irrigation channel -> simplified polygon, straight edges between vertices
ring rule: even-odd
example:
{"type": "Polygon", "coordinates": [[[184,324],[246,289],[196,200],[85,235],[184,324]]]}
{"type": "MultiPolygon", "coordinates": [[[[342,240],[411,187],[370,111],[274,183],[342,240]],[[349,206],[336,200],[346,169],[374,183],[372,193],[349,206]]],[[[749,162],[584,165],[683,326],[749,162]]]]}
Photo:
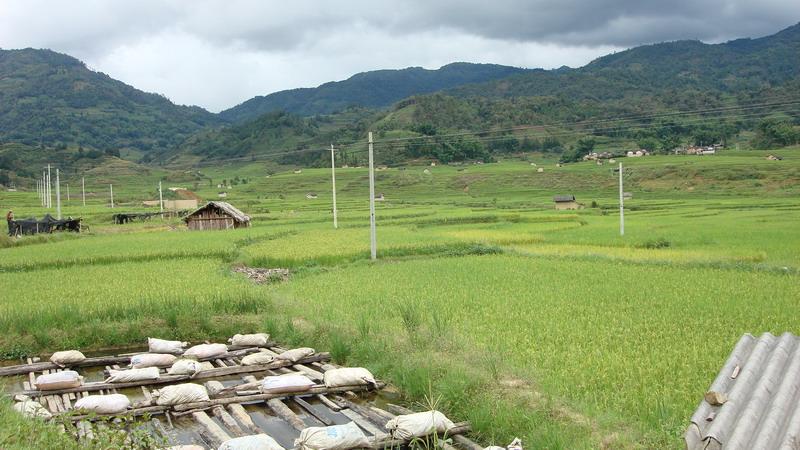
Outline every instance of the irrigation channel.
{"type": "MultiPolygon", "coordinates": [[[[331,363],[329,353],[315,353],[294,361],[275,359],[267,364],[243,365],[242,359],[249,354],[264,352],[277,356],[287,350],[270,341],[262,347],[228,347],[228,352],[200,360],[202,369],[193,375],[169,375],[162,366],[158,379],[116,383],[105,382],[110,371],[123,368],[131,362],[131,357],[145,353],[147,349],[116,354],[110,351],[96,353],[79,362],[62,367],[43,359],[28,357],[24,364],[14,364],[7,361],[0,365],[0,382],[5,384],[6,394],[20,400],[25,396],[40,403],[53,416],[49,419],[80,441],[95,439],[96,429],[125,420],[144,430],[164,446],[193,445],[215,449],[228,439],[265,433],[286,449],[295,448],[295,441],[303,429],[355,423],[367,437],[371,448],[408,448],[415,440],[394,438],[385,428],[386,423],[398,415],[411,414],[411,410],[399,405],[400,394],[378,380],[374,384],[327,387],[323,382],[324,372],[339,368],[331,363]],[[109,415],[74,410],[73,405],[78,399],[97,394],[125,394],[132,404],[124,413],[109,415]],[[205,385],[209,395],[209,400],[163,406],[156,403],[157,389],[188,382],[205,385]],[[290,373],[303,374],[315,383],[309,390],[295,392],[265,393],[259,390],[259,380],[266,376],[275,376],[290,373]],[[72,369],[84,377],[79,387],[52,390],[38,390],[34,383],[39,375],[61,372],[72,369]]],[[[468,422],[458,422],[444,434],[438,434],[439,445],[447,449],[479,450],[484,448],[464,435],[471,430],[468,422]]]]}

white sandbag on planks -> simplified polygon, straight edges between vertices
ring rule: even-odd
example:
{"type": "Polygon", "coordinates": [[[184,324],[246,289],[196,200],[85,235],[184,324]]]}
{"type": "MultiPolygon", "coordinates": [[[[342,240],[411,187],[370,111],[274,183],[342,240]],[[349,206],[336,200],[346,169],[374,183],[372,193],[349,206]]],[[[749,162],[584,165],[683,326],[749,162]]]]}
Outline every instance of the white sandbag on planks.
{"type": "Polygon", "coordinates": [[[265,434],[256,434],[258,435],[253,435],[235,438],[225,441],[217,450],[286,450],[281,446],[271,437],[265,434]]]}
{"type": "Polygon", "coordinates": [[[195,360],[189,359],[180,359],[175,361],[171,367],[167,369],[167,373],[171,375],[187,375],[194,376],[199,372],[203,370],[203,364],[195,360]]]}
{"type": "Polygon", "coordinates": [[[227,341],[233,346],[244,346],[265,347],[268,342],[269,338],[269,334],[265,333],[255,333],[253,334],[237,334],[232,337],[227,341]]]}
{"type": "Polygon", "coordinates": [[[90,395],[77,400],[74,405],[74,409],[101,414],[118,414],[126,411],[132,405],[127,396],[122,394],[109,394],[107,395],[90,395]]]}
{"type": "Polygon", "coordinates": [[[168,406],[209,400],[208,394],[204,386],[196,384],[188,383],[171,385],[154,392],[157,397],[156,404],[160,406],[168,406]]]}
{"type": "Polygon", "coordinates": [[[44,391],[45,390],[56,390],[76,388],[82,385],[84,379],[77,372],[69,370],[41,375],[36,378],[35,385],[36,389],[44,391]]]}
{"type": "Polygon", "coordinates": [[[324,372],[323,380],[326,387],[331,388],[346,386],[369,385],[375,385],[376,381],[370,371],[364,368],[337,368],[324,372]]]}
{"type": "Polygon", "coordinates": [[[161,353],[181,355],[184,351],[184,347],[188,346],[189,342],[176,341],[153,338],[148,338],[148,348],[150,353],[161,353]]]}
{"type": "Polygon", "coordinates": [[[288,360],[286,361],[296,362],[303,358],[311,356],[316,352],[313,348],[302,347],[285,351],[277,356],[277,359],[288,360]]]}
{"type": "Polygon", "coordinates": [[[42,405],[39,402],[32,400],[29,396],[21,395],[14,398],[18,400],[13,406],[13,409],[27,418],[37,418],[48,419],[52,417],[52,414],[42,405]]]}
{"type": "Polygon", "coordinates": [[[151,380],[156,380],[160,377],[160,373],[158,367],[146,367],[146,368],[122,370],[109,369],[109,375],[105,380],[106,383],[126,383],[151,380]]]}
{"type": "Polygon", "coordinates": [[[228,352],[227,345],[223,344],[199,344],[190,348],[184,352],[183,356],[188,357],[193,357],[199,359],[209,359],[223,355],[228,352]]]}
{"type": "Polygon", "coordinates": [[[131,357],[129,367],[136,369],[151,367],[169,367],[177,360],[176,356],[171,354],[155,353],[146,353],[135,355],[131,357]]]}
{"type": "Polygon", "coordinates": [[[443,433],[454,427],[453,422],[448,419],[445,415],[438,411],[430,411],[397,416],[387,422],[385,428],[390,431],[392,437],[402,440],[409,440],[415,438],[423,437],[433,433],[443,433]]]}
{"type": "Polygon", "coordinates": [[[301,392],[309,390],[315,383],[303,374],[286,374],[285,375],[275,376],[268,376],[263,379],[260,385],[261,392],[266,393],[286,393],[301,392]]]}
{"type": "Polygon", "coordinates": [[[370,447],[370,441],[357,425],[353,421],[346,424],[324,427],[310,427],[302,430],[299,437],[293,444],[301,450],[349,450],[349,449],[370,447]]]}
{"type": "Polygon", "coordinates": [[[274,361],[275,357],[273,353],[268,351],[263,350],[261,351],[244,356],[241,360],[241,365],[246,366],[268,364],[274,361]]]}
{"type": "Polygon", "coordinates": [[[78,363],[83,361],[87,358],[79,351],[75,350],[69,350],[63,351],[56,352],[50,357],[50,361],[60,367],[64,367],[78,363]]]}

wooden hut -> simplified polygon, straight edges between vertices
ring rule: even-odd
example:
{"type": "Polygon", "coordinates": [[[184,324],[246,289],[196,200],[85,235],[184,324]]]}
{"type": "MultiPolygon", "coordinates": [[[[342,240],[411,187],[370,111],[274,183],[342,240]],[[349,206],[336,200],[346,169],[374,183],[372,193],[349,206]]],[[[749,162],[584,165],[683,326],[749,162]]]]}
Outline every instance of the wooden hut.
{"type": "Polygon", "coordinates": [[[578,204],[574,195],[556,195],[553,199],[555,206],[555,210],[575,210],[580,208],[580,205],[578,204]]]}
{"type": "Polygon", "coordinates": [[[183,218],[190,230],[214,230],[240,228],[250,226],[250,217],[245,214],[227,202],[211,201],[183,218]]]}

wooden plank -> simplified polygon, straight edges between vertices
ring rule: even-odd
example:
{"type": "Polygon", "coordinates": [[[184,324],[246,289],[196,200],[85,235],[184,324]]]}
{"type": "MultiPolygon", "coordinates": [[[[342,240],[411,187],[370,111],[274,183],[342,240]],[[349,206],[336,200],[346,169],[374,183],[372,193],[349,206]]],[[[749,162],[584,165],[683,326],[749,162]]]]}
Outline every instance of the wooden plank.
{"type": "Polygon", "coordinates": [[[332,421],[326,417],[318,413],[313,407],[313,406],[300,397],[292,397],[292,401],[293,401],[309,414],[326,426],[334,425],[332,421]]]}
{"type": "Polygon", "coordinates": [[[250,416],[245,409],[241,404],[231,404],[227,406],[228,410],[233,417],[249,432],[253,434],[259,434],[264,432],[253,422],[250,416]]]}
{"type": "Polygon", "coordinates": [[[316,394],[316,397],[324,404],[330,409],[335,412],[339,412],[342,408],[334,402],[332,401],[326,396],[322,394],[316,394]]]}
{"type": "Polygon", "coordinates": [[[223,406],[217,406],[212,409],[212,414],[220,420],[230,433],[238,437],[241,436],[245,436],[244,432],[233,417],[225,410],[223,406]]]}
{"type": "Polygon", "coordinates": [[[381,430],[351,409],[343,409],[339,412],[346,416],[360,427],[369,433],[373,435],[376,439],[380,440],[388,438],[389,434],[381,430]]]}
{"type": "Polygon", "coordinates": [[[266,401],[269,408],[279,417],[288,423],[298,431],[301,431],[307,427],[302,420],[287,406],[282,401],[277,398],[273,398],[266,401]]]}
{"type": "Polygon", "coordinates": [[[205,413],[206,412],[194,412],[192,415],[195,421],[199,423],[205,430],[208,436],[214,441],[215,447],[232,438],[224,430],[205,413]]]}

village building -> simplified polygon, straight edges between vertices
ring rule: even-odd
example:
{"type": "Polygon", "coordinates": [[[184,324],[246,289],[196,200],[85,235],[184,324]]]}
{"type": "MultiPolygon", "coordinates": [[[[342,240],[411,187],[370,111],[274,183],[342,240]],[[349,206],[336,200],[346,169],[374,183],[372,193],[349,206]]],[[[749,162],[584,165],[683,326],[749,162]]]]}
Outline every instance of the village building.
{"type": "Polygon", "coordinates": [[[318,195],[316,193],[310,192],[306,194],[306,198],[309,199],[317,199],[318,197],[318,195]]]}
{"type": "Polygon", "coordinates": [[[576,210],[580,208],[580,205],[578,204],[574,195],[556,195],[553,199],[555,206],[555,210],[576,210]]]}
{"type": "Polygon", "coordinates": [[[215,230],[241,228],[250,226],[250,217],[238,209],[226,202],[216,201],[212,201],[186,216],[184,220],[190,230],[215,230]]]}
{"type": "Polygon", "coordinates": [[[646,149],[640,149],[638,150],[632,151],[628,151],[626,154],[627,157],[641,157],[646,156],[650,154],[646,149]]]}

